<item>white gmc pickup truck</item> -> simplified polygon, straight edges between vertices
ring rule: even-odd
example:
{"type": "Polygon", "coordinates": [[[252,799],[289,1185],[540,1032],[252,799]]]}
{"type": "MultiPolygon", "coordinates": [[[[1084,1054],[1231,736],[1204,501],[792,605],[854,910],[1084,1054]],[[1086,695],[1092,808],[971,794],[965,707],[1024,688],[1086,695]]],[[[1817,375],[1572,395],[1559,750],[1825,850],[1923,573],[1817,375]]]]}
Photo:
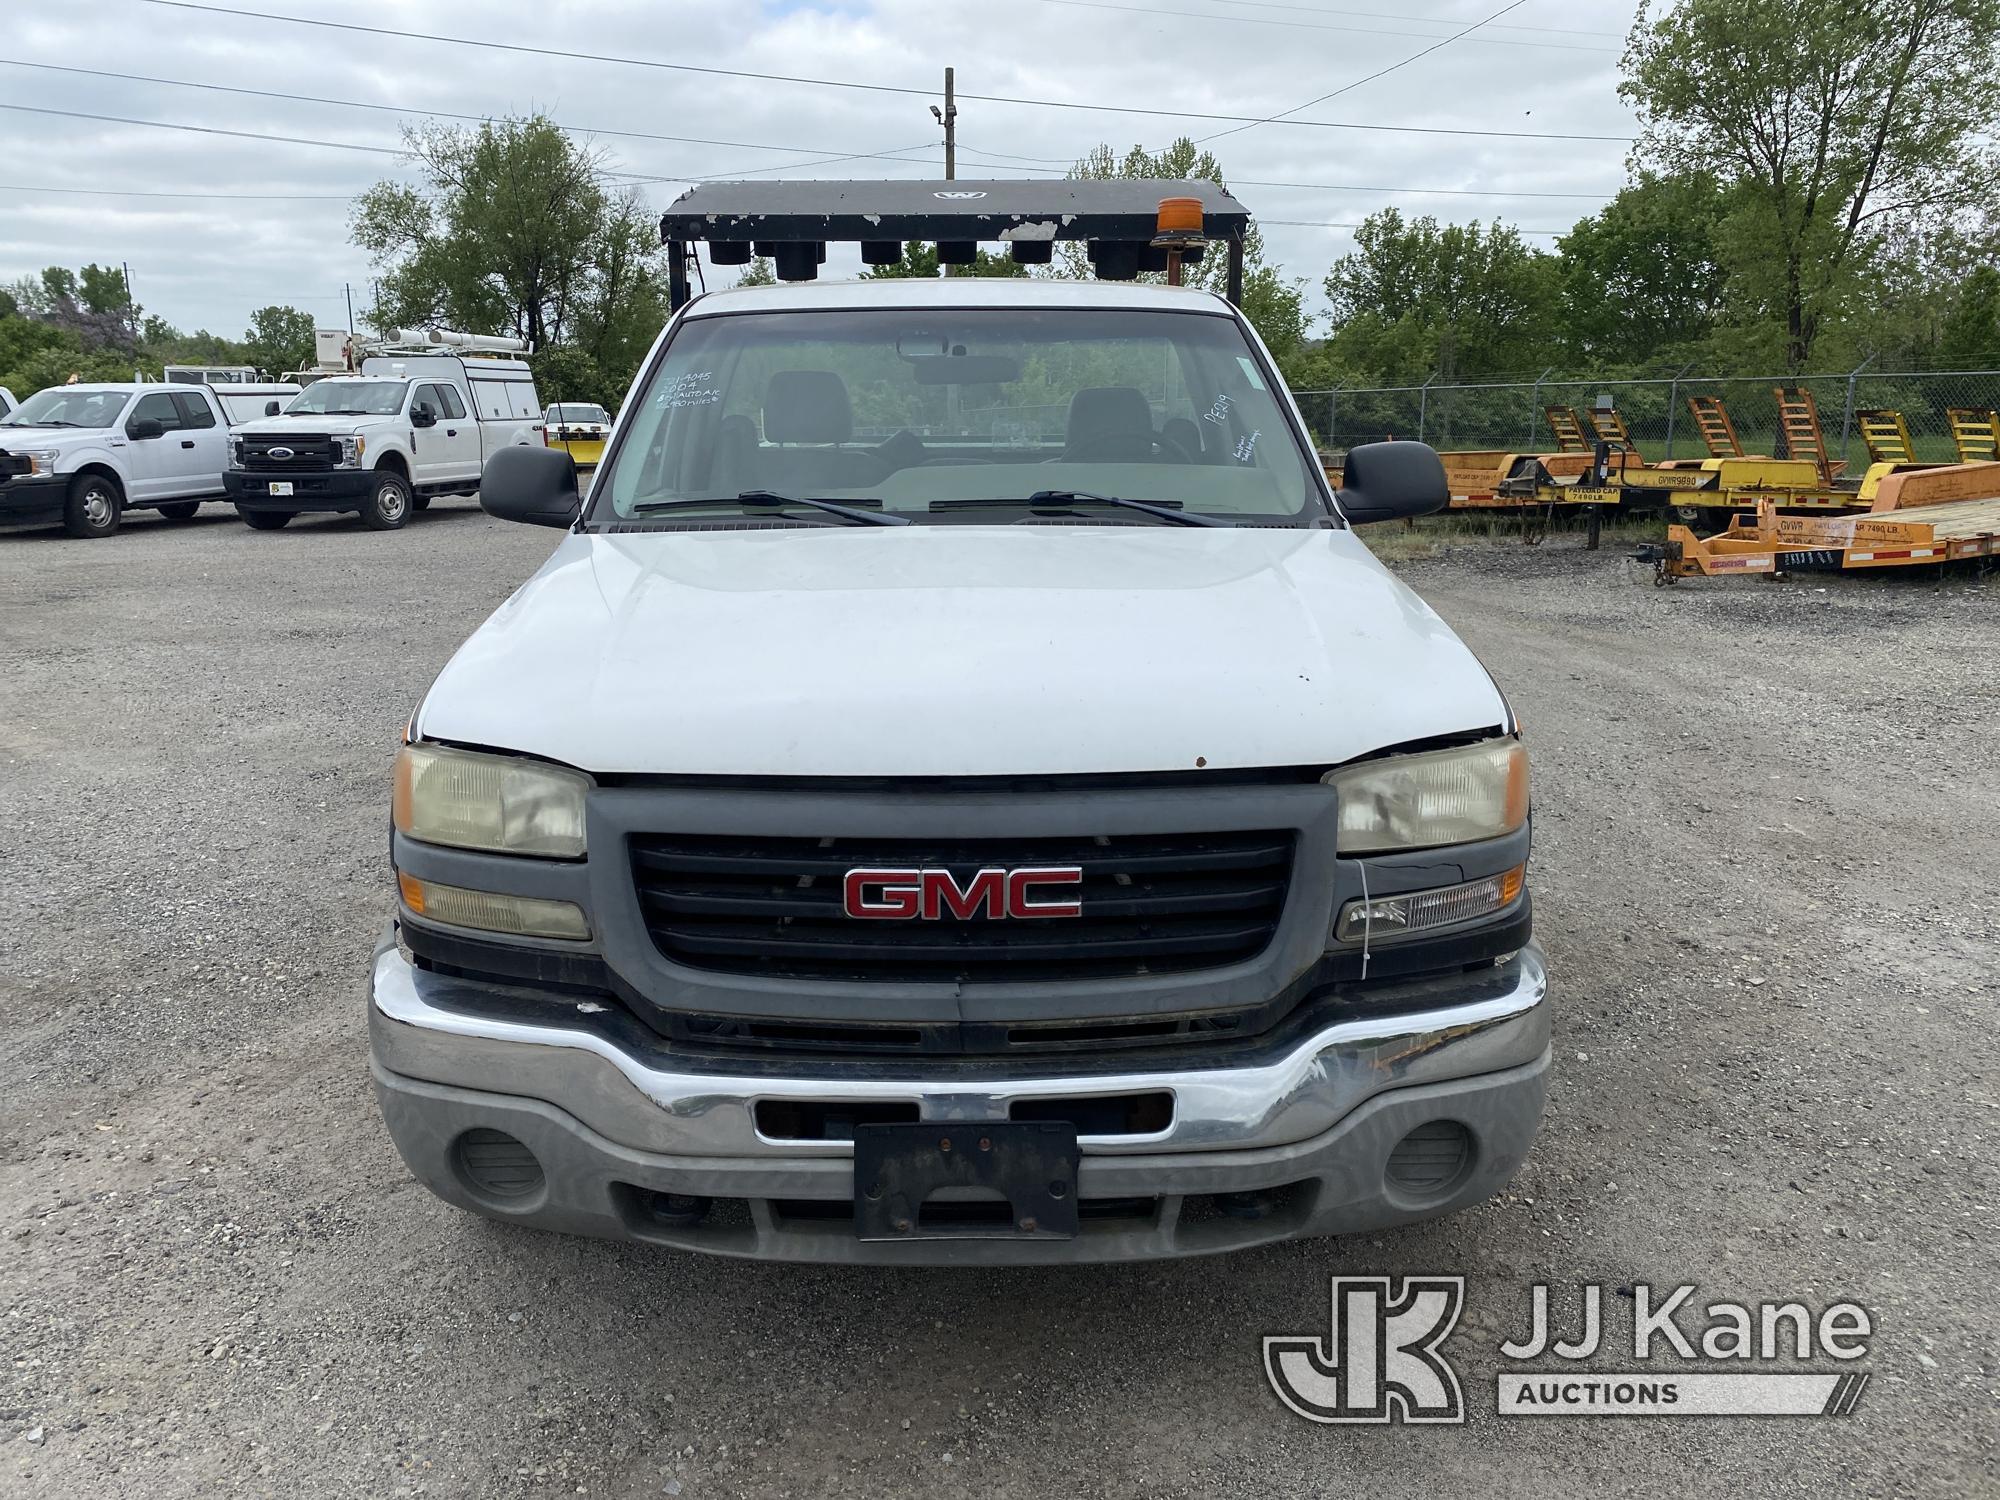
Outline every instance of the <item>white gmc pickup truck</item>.
{"type": "Polygon", "coordinates": [[[1544,964],[1530,937],[1528,757],[1502,691],[1442,620],[1371,557],[1352,525],[1436,509],[1448,498],[1436,454],[1410,442],[1356,448],[1333,491],[1269,354],[1230,303],[1202,291],[1035,280],[958,279],[736,290],[696,298],[674,317],[638,376],[585,504],[568,455],[536,446],[495,454],[481,488],[491,514],[566,530],[550,560],[460,648],[414,712],[395,772],[392,851],[401,904],[374,957],[367,1007],[379,1104],[406,1163],[439,1196],[499,1220],[749,1257],[883,1263],[1093,1261],[1190,1254],[1399,1223],[1475,1204],[1507,1183],[1536,1136],[1551,1051],[1544,964]]]}

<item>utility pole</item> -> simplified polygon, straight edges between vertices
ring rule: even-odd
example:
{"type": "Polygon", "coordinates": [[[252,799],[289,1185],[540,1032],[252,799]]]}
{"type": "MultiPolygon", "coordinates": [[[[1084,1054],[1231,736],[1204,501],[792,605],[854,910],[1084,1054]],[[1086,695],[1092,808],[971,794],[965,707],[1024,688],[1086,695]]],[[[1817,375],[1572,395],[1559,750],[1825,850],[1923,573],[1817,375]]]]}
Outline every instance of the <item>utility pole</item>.
{"type": "Polygon", "coordinates": [[[126,322],[132,337],[136,340],[138,333],[138,322],[137,311],[132,295],[129,263],[121,262],[121,269],[127,301],[126,314],[126,322]]]}
{"type": "MultiPolygon", "coordinates": [[[[943,127],[945,139],[944,178],[948,181],[955,180],[955,126],[958,111],[955,102],[955,69],[947,66],[944,70],[944,103],[942,109],[934,104],[929,108],[933,116],[943,127]]],[[[943,275],[950,277],[956,267],[945,265],[940,268],[943,275]]]]}
{"type": "Polygon", "coordinates": [[[351,338],[355,329],[352,301],[352,291],[351,284],[344,284],[344,291],[346,299],[348,331],[351,338]]]}
{"type": "Polygon", "coordinates": [[[937,105],[931,106],[930,112],[943,127],[945,134],[945,159],[944,176],[947,181],[955,180],[955,124],[958,111],[955,104],[955,70],[948,66],[944,71],[944,104],[941,110],[937,105]]]}

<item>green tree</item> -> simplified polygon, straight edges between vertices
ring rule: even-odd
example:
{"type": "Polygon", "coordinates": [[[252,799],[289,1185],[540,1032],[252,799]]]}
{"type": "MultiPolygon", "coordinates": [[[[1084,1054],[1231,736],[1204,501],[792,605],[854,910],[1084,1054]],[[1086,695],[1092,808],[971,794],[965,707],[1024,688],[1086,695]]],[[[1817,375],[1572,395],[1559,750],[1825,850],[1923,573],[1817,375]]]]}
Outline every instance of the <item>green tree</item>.
{"type": "MultiPolygon", "coordinates": [[[[1284,277],[1280,269],[1265,263],[1261,231],[1252,223],[1245,236],[1242,310],[1282,366],[1306,339],[1301,282],[1284,277]]],[[[1069,178],[1081,180],[1143,180],[1208,181],[1226,187],[1219,160],[1184,136],[1156,154],[1136,144],[1120,159],[1108,144],[1100,144],[1070,169],[1069,178]]],[[[1183,283],[1220,293],[1227,289],[1227,247],[1211,244],[1198,264],[1184,268],[1183,283]]],[[[1056,247],[1056,275],[1087,280],[1093,275],[1084,247],[1067,240],[1056,247]]],[[[1139,279],[1156,284],[1165,282],[1163,274],[1149,273],[1139,279]]]]}
{"type": "Polygon", "coordinates": [[[1636,365],[1691,356],[1715,328],[1725,309],[1726,278],[1716,241],[1716,226],[1726,210],[1725,194],[1714,176],[1703,171],[1670,178],[1644,171],[1599,212],[1582,219],[1560,240],[1561,324],[1567,362],[1588,367],[1636,365]]]}
{"type": "Polygon", "coordinates": [[[628,386],[668,317],[669,288],[665,262],[659,245],[657,217],[630,193],[611,197],[604,222],[591,248],[591,270],[582,299],[574,308],[568,334],[600,370],[603,393],[596,399],[609,408],[628,386]]]}
{"type": "Polygon", "coordinates": [[[633,346],[650,340],[665,317],[664,259],[639,200],[610,186],[601,152],[579,146],[548,118],[539,115],[469,128],[427,127],[405,131],[406,148],[425,181],[417,186],[383,181],[359,197],[352,216],[352,238],[371,254],[382,276],[375,322],[403,327],[439,323],[472,331],[513,333],[535,346],[579,341],[605,367],[637,364],[633,346]]]}
{"type": "Polygon", "coordinates": [[[531,358],[538,392],[545,405],[560,402],[591,402],[614,410],[625,385],[614,386],[588,352],[574,345],[554,345],[538,351],[531,358]]]}
{"type": "Polygon", "coordinates": [[[46,267],[37,277],[16,282],[10,290],[21,312],[74,334],[86,349],[116,348],[129,360],[137,346],[140,309],[129,299],[122,271],[118,267],[92,264],[78,272],[61,266],[46,267]]]}
{"type": "Polygon", "coordinates": [[[138,310],[132,304],[128,284],[120,267],[93,264],[83,266],[76,279],[76,294],[83,307],[92,314],[111,315],[130,322],[135,318],[138,310]]]}
{"type": "Polygon", "coordinates": [[[256,310],[244,337],[246,361],[271,375],[301,369],[314,359],[316,321],[310,313],[286,306],[271,305],[256,310]]]}
{"type": "Polygon", "coordinates": [[[1370,215],[1355,232],[1355,249],[1335,262],[1323,285],[1332,310],[1331,360],[1385,383],[1413,383],[1435,375],[1442,380],[1510,373],[1545,359],[1556,343],[1560,285],[1557,258],[1529,247],[1514,228],[1498,224],[1441,224],[1430,215],[1407,221],[1395,208],[1370,215]]]}
{"type": "MultiPolygon", "coordinates": [[[[874,268],[862,273],[862,279],[938,279],[941,270],[936,247],[922,242],[910,242],[905,245],[901,260],[892,265],[874,268]]],[[[1010,255],[993,253],[977,247],[972,265],[950,268],[957,274],[967,274],[977,277],[1002,278],[1020,277],[1028,274],[1027,268],[1014,261],[1010,255]]]]}
{"type": "Polygon", "coordinates": [[[1975,267],[1958,287],[1945,316],[1936,356],[1953,369],[1989,369],[2000,367],[2000,271],[1988,264],[1975,267]]]}
{"type": "Polygon", "coordinates": [[[1718,224],[1718,250],[1745,318],[1775,321],[1790,368],[1803,370],[1826,328],[1864,302],[1871,266],[1916,228],[1988,201],[1994,175],[1982,135],[2000,100],[2000,0],[1678,0],[1655,21],[1642,12],[1628,39],[1621,90],[1643,124],[1633,159],[1670,175],[1712,172],[1729,192],[1730,210],[1718,224]]]}
{"type": "Polygon", "coordinates": [[[760,256],[754,258],[745,268],[735,285],[741,287],[773,286],[777,284],[777,279],[771,262],[768,258],[760,256]]]}

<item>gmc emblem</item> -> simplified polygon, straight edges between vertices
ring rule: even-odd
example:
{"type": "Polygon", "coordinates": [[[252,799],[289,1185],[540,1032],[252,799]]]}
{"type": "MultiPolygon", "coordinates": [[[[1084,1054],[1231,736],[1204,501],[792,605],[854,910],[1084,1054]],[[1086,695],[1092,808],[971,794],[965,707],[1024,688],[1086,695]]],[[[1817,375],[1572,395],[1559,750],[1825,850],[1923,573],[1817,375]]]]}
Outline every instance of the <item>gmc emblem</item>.
{"type": "Polygon", "coordinates": [[[856,868],[845,873],[842,904],[848,917],[876,920],[938,920],[947,915],[962,920],[982,915],[992,920],[1013,919],[1078,918],[1082,913],[1081,900],[1038,897],[1036,891],[1081,885],[1081,867],[1071,866],[981,868],[963,887],[949,870],[941,868],[856,868]]]}

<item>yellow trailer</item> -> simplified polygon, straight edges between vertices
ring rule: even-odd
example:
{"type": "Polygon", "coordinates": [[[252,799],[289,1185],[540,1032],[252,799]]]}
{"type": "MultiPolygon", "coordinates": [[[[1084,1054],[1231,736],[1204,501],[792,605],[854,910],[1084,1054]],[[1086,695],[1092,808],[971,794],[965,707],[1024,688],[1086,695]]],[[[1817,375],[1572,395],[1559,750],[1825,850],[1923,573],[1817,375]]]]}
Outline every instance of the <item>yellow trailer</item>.
{"type": "Polygon", "coordinates": [[[1642,546],[1632,556],[1654,564],[1656,585],[1670,585],[1685,577],[1754,574],[1773,576],[1792,571],[1901,567],[2000,555],[2000,462],[1985,461],[1968,464],[1927,466],[1887,476],[1877,486],[1872,508],[1865,514],[1838,516],[1783,514],[1775,500],[1765,500],[1756,512],[1720,534],[1700,539],[1686,526],[1670,525],[1665,543],[1642,546]]]}

